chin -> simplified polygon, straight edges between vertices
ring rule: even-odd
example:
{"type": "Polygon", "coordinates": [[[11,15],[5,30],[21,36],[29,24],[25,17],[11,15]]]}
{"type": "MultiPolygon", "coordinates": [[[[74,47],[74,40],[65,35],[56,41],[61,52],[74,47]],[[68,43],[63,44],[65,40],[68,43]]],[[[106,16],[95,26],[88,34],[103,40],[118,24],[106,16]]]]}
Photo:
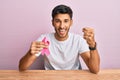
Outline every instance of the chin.
{"type": "Polygon", "coordinates": [[[65,35],[59,35],[60,38],[66,38],[67,36],[67,34],[63,34],[65,35]]]}

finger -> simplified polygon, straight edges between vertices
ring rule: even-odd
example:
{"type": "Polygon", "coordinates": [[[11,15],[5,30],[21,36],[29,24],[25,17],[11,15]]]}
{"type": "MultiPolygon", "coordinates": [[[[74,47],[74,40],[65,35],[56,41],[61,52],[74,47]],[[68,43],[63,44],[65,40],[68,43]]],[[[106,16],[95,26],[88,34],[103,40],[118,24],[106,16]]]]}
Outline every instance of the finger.
{"type": "Polygon", "coordinates": [[[35,41],[34,44],[37,45],[43,45],[45,43],[41,41],[35,41]]]}
{"type": "Polygon", "coordinates": [[[48,43],[42,42],[37,42],[36,45],[37,43],[37,47],[45,46],[43,47],[45,47],[49,45],[48,43]]]}
{"type": "Polygon", "coordinates": [[[46,47],[49,46],[43,42],[32,42],[31,48],[32,47],[36,47],[38,48],[43,47],[41,48],[46,47]]]}
{"type": "Polygon", "coordinates": [[[48,48],[48,46],[44,45],[32,45],[32,47],[39,48],[48,48]]]}
{"type": "Polygon", "coordinates": [[[84,36],[85,41],[86,40],[89,45],[90,45],[95,42],[94,37],[88,36],[84,36]]]}
{"type": "Polygon", "coordinates": [[[36,54],[40,52],[41,51],[31,51],[31,54],[36,54]]]}
{"type": "Polygon", "coordinates": [[[84,31],[84,36],[93,36],[94,34],[95,33],[91,32],[84,31]]]}
{"type": "Polygon", "coordinates": [[[95,30],[93,28],[89,27],[84,27],[83,30],[95,30]]]}
{"type": "Polygon", "coordinates": [[[85,33],[90,34],[94,34],[94,32],[92,31],[83,31],[84,34],[87,34],[85,33]]]}
{"type": "Polygon", "coordinates": [[[30,50],[35,51],[40,51],[44,48],[33,48],[30,50]]]}
{"type": "Polygon", "coordinates": [[[31,54],[36,54],[34,53],[39,52],[44,48],[31,48],[31,54]]]}
{"type": "Polygon", "coordinates": [[[48,48],[48,46],[44,45],[35,45],[37,46],[32,46],[31,49],[33,51],[40,51],[44,48],[48,48]]]}
{"type": "Polygon", "coordinates": [[[93,32],[94,34],[94,29],[89,27],[86,27],[81,30],[84,32],[86,31],[87,32],[93,32]]]}
{"type": "Polygon", "coordinates": [[[94,37],[94,34],[92,33],[84,33],[84,35],[82,36],[94,37]]]}
{"type": "Polygon", "coordinates": [[[88,40],[88,37],[90,36],[84,36],[84,39],[88,40]]]}
{"type": "Polygon", "coordinates": [[[88,31],[88,27],[87,29],[86,27],[82,29],[84,31],[82,32],[87,31],[88,31]]]}
{"type": "Polygon", "coordinates": [[[33,46],[40,45],[44,45],[44,42],[36,41],[34,41],[34,43],[33,41],[31,45],[33,46]]]}

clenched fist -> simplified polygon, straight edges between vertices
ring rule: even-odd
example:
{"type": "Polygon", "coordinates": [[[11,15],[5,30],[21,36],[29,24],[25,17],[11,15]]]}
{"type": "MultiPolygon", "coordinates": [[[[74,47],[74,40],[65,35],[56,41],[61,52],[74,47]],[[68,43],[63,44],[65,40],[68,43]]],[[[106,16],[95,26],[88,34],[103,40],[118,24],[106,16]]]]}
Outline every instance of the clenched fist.
{"type": "Polygon", "coordinates": [[[96,43],[94,37],[94,29],[89,27],[85,27],[84,29],[83,27],[83,31],[84,35],[83,36],[84,38],[87,42],[90,48],[91,47],[95,47],[96,45],[96,43]]]}

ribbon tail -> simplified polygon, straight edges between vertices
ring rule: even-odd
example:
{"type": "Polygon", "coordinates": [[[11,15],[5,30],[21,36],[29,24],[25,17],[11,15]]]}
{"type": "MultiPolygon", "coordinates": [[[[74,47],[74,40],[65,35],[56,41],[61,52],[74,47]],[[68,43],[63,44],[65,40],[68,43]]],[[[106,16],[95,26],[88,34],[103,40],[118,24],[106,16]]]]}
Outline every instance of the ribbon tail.
{"type": "Polygon", "coordinates": [[[44,53],[48,56],[50,53],[50,52],[47,48],[45,52],[47,53],[44,53]]]}
{"type": "Polygon", "coordinates": [[[42,49],[41,51],[41,55],[44,55],[45,53],[45,49],[42,49]]]}

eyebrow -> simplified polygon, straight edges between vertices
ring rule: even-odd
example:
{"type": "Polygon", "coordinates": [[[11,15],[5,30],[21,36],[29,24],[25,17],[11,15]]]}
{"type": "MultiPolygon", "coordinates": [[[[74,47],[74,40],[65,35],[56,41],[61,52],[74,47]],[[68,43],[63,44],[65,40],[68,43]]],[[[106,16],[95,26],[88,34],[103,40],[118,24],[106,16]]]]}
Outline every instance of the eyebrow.
{"type": "MultiPolygon", "coordinates": [[[[59,19],[53,19],[56,20],[61,20],[59,19]]],[[[70,20],[68,19],[63,19],[66,20],[70,20]]]]}

